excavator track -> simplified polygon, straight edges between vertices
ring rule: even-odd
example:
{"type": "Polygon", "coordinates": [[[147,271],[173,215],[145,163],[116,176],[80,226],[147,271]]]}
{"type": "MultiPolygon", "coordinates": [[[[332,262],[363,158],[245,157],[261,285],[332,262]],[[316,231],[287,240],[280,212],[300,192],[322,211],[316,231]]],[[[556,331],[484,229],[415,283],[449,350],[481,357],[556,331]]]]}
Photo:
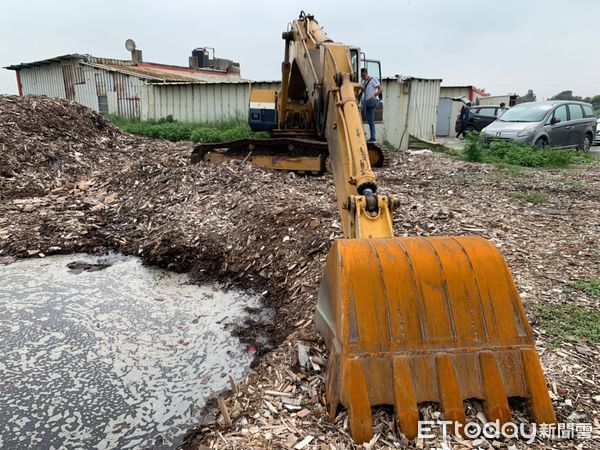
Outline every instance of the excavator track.
{"type": "MultiPolygon", "coordinates": [[[[286,170],[319,174],[327,171],[327,159],[329,155],[327,142],[310,139],[296,138],[249,138],[220,143],[205,143],[196,145],[191,156],[191,163],[197,163],[201,161],[217,163],[233,160],[244,160],[260,167],[278,170],[286,170]]],[[[383,167],[385,162],[384,149],[378,144],[368,143],[369,158],[372,167],[383,167]]]]}

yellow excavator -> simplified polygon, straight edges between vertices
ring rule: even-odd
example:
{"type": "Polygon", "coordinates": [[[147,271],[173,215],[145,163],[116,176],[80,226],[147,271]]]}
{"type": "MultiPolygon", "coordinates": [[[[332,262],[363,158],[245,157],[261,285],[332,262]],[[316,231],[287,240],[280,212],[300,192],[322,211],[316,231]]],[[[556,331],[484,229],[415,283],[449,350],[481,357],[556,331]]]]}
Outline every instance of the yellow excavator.
{"type": "MultiPolygon", "coordinates": [[[[292,28],[281,35],[285,41],[285,59],[282,65],[282,82],[280,91],[255,89],[251,89],[248,124],[253,131],[269,132],[270,138],[245,138],[226,142],[197,144],[192,154],[192,163],[201,161],[217,163],[233,160],[244,160],[262,168],[317,174],[324,172],[330,167],[329,151],[325,130],[329,99],[323,85],[323,56],[310,35],[298,35],[305,30],[292,28]]],[[[357,81],[360,66],[367,68],[370,73],[380,79],[380,65],[379,61],[365,59],[359,48],[348,47],[353,81],[357,81]]],[[[375,142],[369,142],[366,146],[371,167],[381,167],[384,163],[384,148],[375,142]]],[[[383,108],[381,104],[376,111],[376,121],[383,122],[383,108]]],[[[301,20],[315,20],[312,16],[301,13],[301,20]]]]}
{"type": "Polygon", "coordinates": [[[362,89],[358,81],[361,60],[359,51],[331,40],[312,15],[302,14],[283,35],[286,45],[281,94],[276,99],[279,128],[284,130],[287,120],[309,104],[327,144],[345,239],[335,240],[329,252],[316,306],[315,323],[329,350],[325,391],[330,419],[334,419],[341,405],[348,409],[351,432],[356,442],[368,442],[372,436],[372,406],[393,404],[400,430],[409,438],[417,437],[419,414],[418,403],[438,402],[447,420],[465,424],[464,400],[475,398],[483,401],[487,419],[503,424],[512,420],[508,397],[526,398],[535,423],[555,423],[556,419],[540,362],[521,300],[507,265],[494,245],[480,237],[394,237],[391,212],[400,206],[398,199],[380,192],[372,169],[358,102],[362,89]],[[297,100],[301,93],[304,99],[302,105],[297,100]]]}

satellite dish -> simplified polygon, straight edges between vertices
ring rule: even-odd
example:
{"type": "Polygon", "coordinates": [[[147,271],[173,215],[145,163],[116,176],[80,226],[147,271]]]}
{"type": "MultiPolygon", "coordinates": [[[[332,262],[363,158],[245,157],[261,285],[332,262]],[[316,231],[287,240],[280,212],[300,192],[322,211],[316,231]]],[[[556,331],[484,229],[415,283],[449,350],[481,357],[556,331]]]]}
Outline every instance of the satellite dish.
{"type": "Polygon", "coordinates": [[[125,48],[129,51],[133,51],[136,49],[136,45],[134,41],[131,39],[127,39],[125,43],[125,48]]]}

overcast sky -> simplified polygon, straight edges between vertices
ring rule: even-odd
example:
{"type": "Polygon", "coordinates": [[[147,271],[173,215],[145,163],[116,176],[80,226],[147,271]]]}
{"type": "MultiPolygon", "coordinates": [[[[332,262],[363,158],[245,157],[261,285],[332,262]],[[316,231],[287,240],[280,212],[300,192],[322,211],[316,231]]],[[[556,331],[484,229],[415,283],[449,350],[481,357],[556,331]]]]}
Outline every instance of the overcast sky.
{"type": "MultiPolygon", "coordinates": [[[[69,53],[77,53],[121,59],[130,58],[123,45],[127,38],[133,38],[146,61],[180,65],[186,65],[193,47],[215,47],[217,56],[240,62],[243,77],[255,80],[279,79],[283,48],[281,33],[302,9],[314,15],[333,40],[362,48],[368,58],[381,60],[384,77],[398,74],[429,78],[442,78],[444,85],[476,85],[495,95],[510,93],[524,94],[531,87],[541,100],[567,88],[582,96],[600,94],[600,47],[595,28],[600,18],[600,0],[451,0],[371,0],[351,1],[276,0],[262,1],[234,0],[169,0],[91,0],[13,1],[3,0],[0,11],[0,66],[49,58],[69,53]]],[[[15,73],[0,68],[0,93],[16,93],[15,73]]]]}

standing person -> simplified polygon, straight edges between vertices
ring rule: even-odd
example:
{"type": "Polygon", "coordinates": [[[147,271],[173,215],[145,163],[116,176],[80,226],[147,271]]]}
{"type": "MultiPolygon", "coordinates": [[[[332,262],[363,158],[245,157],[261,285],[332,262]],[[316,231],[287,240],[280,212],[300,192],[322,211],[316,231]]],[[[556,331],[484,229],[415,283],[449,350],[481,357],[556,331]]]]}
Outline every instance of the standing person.
{"type": "Polygon", "coordinates": [[[364,98],[363,105],[370,131],[370,139],[366,142],[376,142],[375,111],[380,102],[380,96],[383,89],[378,79],[371,76],[370,77],[365,67],[361,71],[362,86],[364,90],[364,98]]]}
{"type": "Polygon", "coordinates": [[[499,118],[508,110],[505,103],[503,101],[500,105],[499,109],[497,111],[496,117],[499,118]]]}
{"type": "Polygon", "coordinates": [[[467,124],[469,119],[470,113],[470,109],[471,103],[467,102],[461,109],[459,116],[459,120],[460,126],[456,137],[458,138],[462,134],[464,138],[465,136],[465,132],[467,124]]]}

